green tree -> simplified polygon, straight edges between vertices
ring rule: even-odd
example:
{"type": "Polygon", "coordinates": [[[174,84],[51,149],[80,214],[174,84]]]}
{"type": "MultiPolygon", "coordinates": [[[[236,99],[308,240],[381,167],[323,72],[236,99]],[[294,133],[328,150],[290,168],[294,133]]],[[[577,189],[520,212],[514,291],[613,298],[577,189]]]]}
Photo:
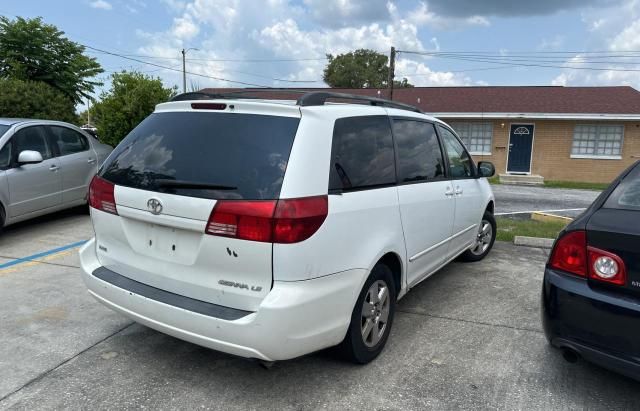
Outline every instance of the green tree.
{"type": "Polygon", "coordinates": [[[0,15],[0,78],[8,78],[24,80],[42,81],[60,91],[75,103],[79,103],[83,97],[88,97],[101,82],[90,80],[103,71],[96,59],[83,54],[85,50],[84,46],[71,41],[65,37],[63,32],[56,27],[43,22],[42,18],[26,19],[17,17],[14,21],[0,15]]]}
{"type": "Polygon", "coordinates": [[[177,87],[165,88],[160,78],[156,78],[137,72],[128,72],[124,71],[120,73],[114,73],[111,77],[111,86],[109,90],[102,93],[100,101],[91,108],[92,120],[98,129],[98,134],[103,142],[115,146],[136,126],[146,117],[154,111],[156,104],[165,102],[176,94],[177,87]]]}
{"type": "MultiPolygon", "coordinates": [[[[334,88],[386,88],[388,84],[389,69],[387,56],[373,50],[363,49],[359,49],[355,51],[335,56],[327,53],[328,63],[324,70],[323,79],[328,85],[334,88]]],[[[405,78],[401,81],[394,81],[394,86],[399,87],[413,87],[405,78]]]]}
{"type": "Polygon", "coordinates": [[[398,81],[399,80],[394,80],[394,87],[397,88],[412,88],[415,86],[409,83],[407,78],[403,78],[402,80],[398,81]]]}
{"type": "Polygon", "coordinates": [[[27,80],[5,79],[0,78],[0,117],[16,117],[46,119],[70,122],[75,122],[76,118],[74,102],[61,92],[43,82],[31,81],[27,80]]]}

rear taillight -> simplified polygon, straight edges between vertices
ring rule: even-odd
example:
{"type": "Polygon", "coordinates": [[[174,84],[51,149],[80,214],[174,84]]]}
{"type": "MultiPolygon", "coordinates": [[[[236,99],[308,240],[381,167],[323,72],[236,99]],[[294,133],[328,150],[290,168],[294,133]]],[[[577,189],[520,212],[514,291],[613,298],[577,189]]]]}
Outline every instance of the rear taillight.
{"type": "Polygon", "coordinates": [[[550,263],[550,267],[580,276],[618,285],[624,285],[626,281],[626,269],[623,260],[618,256],[610,252],[593,247],[587,245],[586,231],[573,231],[565,234],[557,240],[551,255],[550,263]]]}
{"type": "Polygon", "coordinates": [[[279,200],[277,204],[274,216],[275,221],[273,239],[277,243],[294,243],[306,240],[310,237],[320,228],[327,216],[328,212],[328,200],[326,196],[279,200]]]}
{"type": "Polygon", "coordinates": [[[211,213],[205,232],[208,234],[262,242],[285,243],[294,243],[304,241],[313,235],[323,223],[328,213],[328,201],[327,196],[318,196],[305,198],[258,201],[230,200],[218,200],[211,213]]]}
{"type": "Polygon", "coordinates": [[[264,242],[271,242],[272,234],[272,219],[277,201],[247,201],[225,200],[218,200],[211,213],[206,229],[207,234],[264,242]]]}
{"type": "Polygon", "coordinates": [[[115,186],[110,182],[96,175],[92,179],[89,190],[89,205],[93,208],[113,214],[118,215],[114,193],[115,186]]]}
{"type": "Polygon", "coordinates": [[[587,256],[586,235],[585,231],[573,231],[565,234],[556,241],[550,261],[550,267],[581,276],[586,277],[587,273],[587,256]]]}
{"type": "Polygon", "coordinates": [[[588,247],[589,271],[589,277],[598,280],[618,285],[624,285],[626,282],[626,268],[622,259],[618,256],[612,253],[592,247],[588,247]]]}

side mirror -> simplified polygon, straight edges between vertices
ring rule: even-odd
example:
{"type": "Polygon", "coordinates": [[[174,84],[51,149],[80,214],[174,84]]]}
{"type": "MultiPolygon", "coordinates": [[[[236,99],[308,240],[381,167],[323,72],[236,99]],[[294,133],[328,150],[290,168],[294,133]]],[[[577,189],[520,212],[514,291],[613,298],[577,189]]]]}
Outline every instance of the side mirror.
{"type": "Polygon", "coordinates": [[[478,176],[482,178],[483,177],[489,178],[495,175],[495,167],[493,163],[486,161],[482,161],[478,163],[478,176]]]}
{"type": "Polygon", "coordinates": [[[20,152],[18,158],[18,165],[32,164],[36,164],[42,162],[43,158],[41,154],[37,151],[27,150],[23,150],[25,151],[20,152]]]}

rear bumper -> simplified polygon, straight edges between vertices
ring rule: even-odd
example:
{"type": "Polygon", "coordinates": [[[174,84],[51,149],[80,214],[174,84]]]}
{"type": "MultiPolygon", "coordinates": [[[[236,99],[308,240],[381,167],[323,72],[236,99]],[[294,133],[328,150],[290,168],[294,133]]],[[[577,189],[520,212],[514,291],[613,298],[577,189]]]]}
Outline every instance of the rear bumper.
{"type": "Polygon", "coordinates": [[[98,278],[92,273],[101,268],[95,252],[95,241],[91,240],[80,249],[82,277],[91,295],[108,307],[131,318],[135,321],[162,332],[196,344],[238,356],[272,361],[290,359],[340,343],[346,334],[355,301],[366,275],[366,270],[360,269],[346,271],[312,280],[291,282],[275,282],[272,289],[262,302],[258,310],[234,320],[227,320],[204,314],[141,295],[98,278]]]}
{"type": "Polygon", "coordinates": [[[566,275],[547,268],[545,272],[542,295],[542,318],[544,331],[551,344],[556,347],[573,349],[586,360],[640,381],[640,303],[631,297],[620,297],[609,292],[592,289],[585,279],[566,275]]]}

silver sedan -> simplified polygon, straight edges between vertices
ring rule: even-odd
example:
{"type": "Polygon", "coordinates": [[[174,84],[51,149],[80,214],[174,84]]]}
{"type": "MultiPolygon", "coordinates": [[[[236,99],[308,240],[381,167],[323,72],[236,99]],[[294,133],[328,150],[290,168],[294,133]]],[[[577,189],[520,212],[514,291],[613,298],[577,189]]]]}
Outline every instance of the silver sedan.
{"type": "Polygon", "coordinates": [[[86,204],[89,184],[99,167],[113,149],[109,146],[101,143],[95,138],[79,128],[70,124],[56,121],[0,118],[0,229],[4,226],[45,214],[80,205],[86,204]]]}

